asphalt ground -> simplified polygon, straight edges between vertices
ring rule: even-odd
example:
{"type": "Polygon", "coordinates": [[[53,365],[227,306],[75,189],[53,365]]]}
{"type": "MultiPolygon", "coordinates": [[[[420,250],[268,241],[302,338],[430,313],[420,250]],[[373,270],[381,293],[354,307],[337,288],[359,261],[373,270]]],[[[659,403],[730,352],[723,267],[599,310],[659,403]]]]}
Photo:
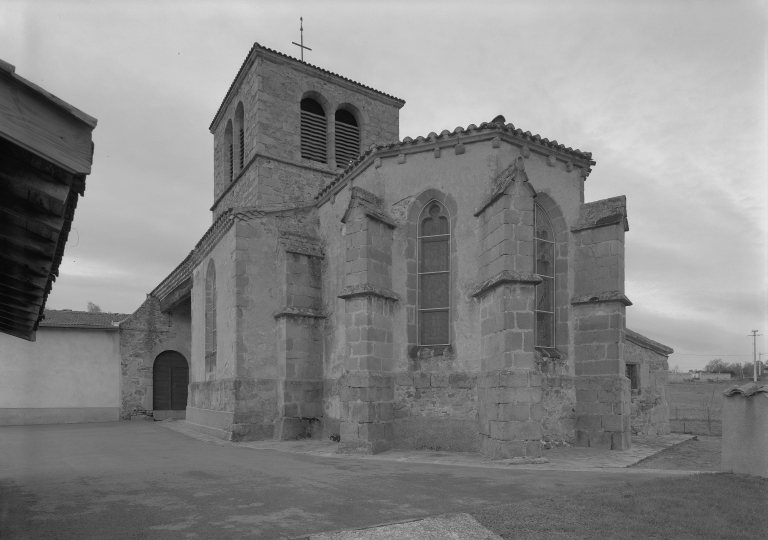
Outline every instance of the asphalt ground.
{"type": "Polygon", "coordinates": [[[632,474],[603,471],[522,470],[322,457],[201,441],[150,422],[117,422],[111,423],[0,427],[0,540],[91,539],[261,539],[298,538],[317,533],[369,527],[450,513],[466,512],[487,505],[511,503],[546,495],[575,493],[589,487],[645,482],[674,472],[654,471],[632,474]]]}

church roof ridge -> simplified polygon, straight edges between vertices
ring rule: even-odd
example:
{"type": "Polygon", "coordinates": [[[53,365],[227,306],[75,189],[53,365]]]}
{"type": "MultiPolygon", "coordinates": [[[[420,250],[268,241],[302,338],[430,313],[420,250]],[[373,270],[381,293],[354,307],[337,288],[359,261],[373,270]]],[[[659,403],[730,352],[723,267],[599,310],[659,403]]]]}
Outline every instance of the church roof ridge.
{"type": "Polygon", "coordinates": [[[380,151],[421,145],[432,144],[450,139],[460,141],[461,137],[470,135],[474,133],[491,132],[508,133],[535,145],[556,150],[588,162],[586,173],[587,177],[591,171],[591,165],[596,164],[592,159],[592,153],[570,148],[557,142],[518,128],[511,123],[504,123],[504,117],[500,115],[491,122],[483,122],[479,125],[471,124],[466,127],[458,126],[452,131],[446,129],[439,133],[431,132],[426,136],[419,136],[414,139],[407,136],[400,141],[380,144],[374,143],[355,159],[317,194],[314,200],[318,201],[326,195],[338,184],[342,181],[368,157],[380,151]]]}
{"type": "Polygon", "coordinates": [[[208,129],[212,129],[223,109],[236,83],[252,56],[254,52],[258,50],[267,52],[298,63],[343,80],[391,99],[405,104],[405,100],[386,93],[333,72],[288,55],[261,45],[255,41],[242,63],[237,73],[229,87],[208,129]]]}

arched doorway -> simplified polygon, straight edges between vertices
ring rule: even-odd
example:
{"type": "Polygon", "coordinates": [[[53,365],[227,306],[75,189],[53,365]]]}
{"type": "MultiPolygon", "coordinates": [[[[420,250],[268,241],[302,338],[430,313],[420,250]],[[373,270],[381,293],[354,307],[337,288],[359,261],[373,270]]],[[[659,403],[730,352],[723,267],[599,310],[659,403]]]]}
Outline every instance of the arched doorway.
{"type": "Polygon", "coordinates": [[[185,419],[189,379],[189,367],[187,361],[183,355],[176,351],[165,351],[158,355],[153,365],[153,415],[156,420],[162,420],[166,418],[185,419]]]}

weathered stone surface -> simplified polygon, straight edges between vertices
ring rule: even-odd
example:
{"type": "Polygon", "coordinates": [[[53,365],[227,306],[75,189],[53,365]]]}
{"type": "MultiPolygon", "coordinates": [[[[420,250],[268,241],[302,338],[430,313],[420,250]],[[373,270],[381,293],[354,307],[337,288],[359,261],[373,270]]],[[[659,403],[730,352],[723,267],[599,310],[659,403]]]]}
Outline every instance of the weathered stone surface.
{"type": "Polygon", "coordinates": [[[147,404],[153,354],[163,347],[176,346],[191,361],[189,407],[200,428],[229,439],[325,437],[337,441],[341,452],[377,453],[394,447],[479,451],[492,458],[537,457],[546,446],[565,443],[621,449],[629,446],[630,421],[637,432],[661,433],[669,428],[663,389],[665,382],[664,346],[634,337],[625,330],[624,257],[627,206],[623,196],[584,205],[584,179],[592,164],[591,155],[566,148],[499,121],[397,142],[399,100],[300,63],[260,51],[252,53],[210,128],[214,136],[214,224],[191,254],[155,291],[171,314],[161,312],[153,297],[120,329],[123,354],[123,409],[128,413],[147,404]],[[326,116],[326,163],[302,157],[300,101],[307,96],[319,102],[326,116]],[[370,149],[349,165],[335,162],[336,110],[350,111],[360,126],[360,149],[370,149]],[[216,363],[206,370],[206,337],[205,270],[211,263],[216,268],[216,363]],[[540,333],[545,295],[552,300],[555,320],[543,347],[540,333]],[[627,362],[640,364],[641,388],[632,400],[624,370],[627,362]],[[426,233],[424,212],[435,202],[440,209],[440,234],[426,233]],[[424,337],[431,309],[441,314],[430,319],[444,331],[437,340],[424,337]],[[228,123],[235,129],[243,125],[243,149],[238,138],[228,139],[228,123]],[[542,258],[541,241],[551,242],[551,258],[542,258]],[[538,212],[549,218],[536,226],[538,212]]]}
{"type": "Polygon", "coordinates": [[[672,353],[672,349],[627,329],[627,342],[625,348],[625,363],[637,365],[639,388],[631,390],[631,429],[633,434],[652,435],[665,435],[670,433],[669,412],[669,407],[667,399],[668,365],[668,355],[672,353]]]}

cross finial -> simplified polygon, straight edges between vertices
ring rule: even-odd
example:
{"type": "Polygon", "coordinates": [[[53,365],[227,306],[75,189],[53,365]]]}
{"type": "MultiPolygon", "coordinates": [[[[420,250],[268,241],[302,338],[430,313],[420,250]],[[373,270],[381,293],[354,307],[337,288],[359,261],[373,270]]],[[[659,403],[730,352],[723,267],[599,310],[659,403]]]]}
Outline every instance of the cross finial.
{"type": "Polygon", "coordinates": [[[300,17],[300,21],[301,43],[292,42],[292,45],[293,44],[300,47],[301,53],[301,60],[303,63],[303,53],[304,49],[311,51],[312,49],[303,45],[303,17],[300,17]]]}

